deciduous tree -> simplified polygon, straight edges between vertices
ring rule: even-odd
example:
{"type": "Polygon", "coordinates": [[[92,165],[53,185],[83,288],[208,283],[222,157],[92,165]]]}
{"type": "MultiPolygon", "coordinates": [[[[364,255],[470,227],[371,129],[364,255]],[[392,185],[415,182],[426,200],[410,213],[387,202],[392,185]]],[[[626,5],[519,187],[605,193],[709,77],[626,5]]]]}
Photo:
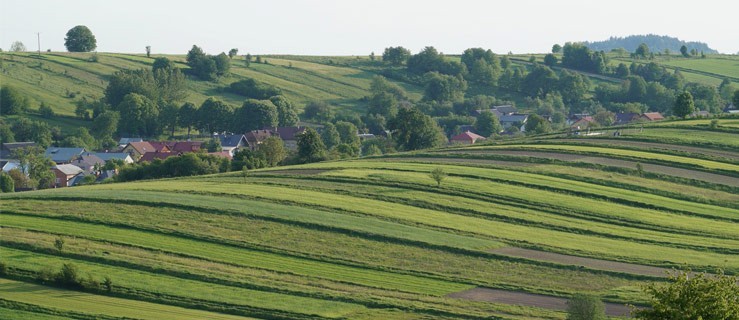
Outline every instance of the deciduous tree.
{"type": "Polygon", "coordinates": [[[605,306],[601,300],[594,296],[583,294],[575,294],[567,303],[567,320],[606,320],[605,310],[605,306]]]}
{"type": "Polygon", "coordinates": [[[446,140],[442,131],[437,124],[431,117],[424,114],[414,107],[400,109],[398,115],[390,122],[389,127],[394,131],[393,136],[399,150],[414,150],[437,147],[443,144],[446,140]]]}
{"type": "Polygon", "coordinates": [[[95,50],[97,46],[95,37],[89,28],[83,25],[78,25],[69,30],[66,35],[65,40],[65,46],[69,52],[89,52],[95,50]]]}
{"type": "Polygon", "coordinates": [[[258,152],[262,154],[268,165],[272,167],[277,165],[284,160],[287,156],[287,151],[285,147],[284,143],[282,139],[276,136],[268,137],[264,142],[262,142],[259,146],[258,152]]]}
{"type": "Polygon", "coordinates": [[[677,96],[675,104],[673,108],[673,113],[675,116],[683,118],[693,113],[695,109],[693,97],[690,92],[685,91],[677,96]]]}
{"type": "Polygon", "coordinates": [[[502,129],[498,117],[491,112],[486,110],[481,113],[476,119],[475,123],[475,127],[476,133],[480,135],[485,137],[489,137],[500,132],[502,129]]]}
{"type": "Polygon", "coordinates": [[[261,129],[267,127],[275,127],[278,123],[278,117],[277,108],[270,100],[264,100],[248,99],[243,104],[243,105],[234,112],[234,131],[237,132],[249,132],[248,131],[261,129]]]}
{"type": "Polygon", "coordinates": [[[321,139],[320,135],[312,128],[307,128],[304,133],[298,136],[298,157],[300,162],[307,163],[316,162],[326,160],[327,156],[327,150],[321,139]]]}
{"type": "Polygon", "coordinates": [[[383,61],[388,62],[393,65],[402,65],[407,61],[410,56],[410,51],[400,46],[396,47],[389,47],[384,50],[382,57],[383,61]]]}

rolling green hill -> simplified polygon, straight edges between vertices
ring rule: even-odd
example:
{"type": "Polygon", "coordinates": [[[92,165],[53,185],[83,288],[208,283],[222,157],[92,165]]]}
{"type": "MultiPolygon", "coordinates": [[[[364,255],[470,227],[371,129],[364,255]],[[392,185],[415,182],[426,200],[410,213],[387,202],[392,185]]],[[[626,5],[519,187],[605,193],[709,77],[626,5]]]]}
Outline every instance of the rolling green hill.
{"type": "Polygon", "coordinates": [[[549,135],[466,147],[459,146],[354,160],[319,163],[217,175],[111,184],[0,195],[2,237],[0,241],[4,278],[0,280],[0,317],[36,316],[156,319],[175,311],[183,318],[208,317],[206,313],[272,319],[400,319],[445,318],[563,319],[566,298],[577,292],[593,293],[606,301],[609,315],[618,316],[629,310],[623,304],[644,304],[645,298],[639,287],[649,281],[664,281],[666,269],[679,268],[713,272],[720,267],[730,274],[739,274],[739,154],[736,150],[737,130],[733,120],[723,120],[717,129],[710,129],[704,119],[622,129],[619,138],[604,130],[602,135],[582,136],[549,135]],[[75,265],[87,292],[63,291],[45,286],[65,262],[75,265]],[[448,175],[438,186],[428,173],[440,168],[448,175]],[[701,144],[701,135],[715,144],[701,144]],[[140,310],[123,312],[121,305],[140,310]]]}

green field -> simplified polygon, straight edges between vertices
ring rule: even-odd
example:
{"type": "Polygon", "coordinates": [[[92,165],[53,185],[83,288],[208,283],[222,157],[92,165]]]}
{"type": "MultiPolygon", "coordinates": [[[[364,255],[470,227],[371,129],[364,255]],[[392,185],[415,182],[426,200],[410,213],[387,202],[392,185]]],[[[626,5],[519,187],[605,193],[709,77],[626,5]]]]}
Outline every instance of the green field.
{"type": "Polygon", "coordinates": [[[678,122],[645,130],[676,144],[661,144],[657,150],[642,139],[625,135],[619,145],[601,144],[561,137],[476,146],[445,148],[373,158],[256,170],[245,178],[238,173],[69,188],[2,195],[0,252],[6,276],[0,282],[0,315],[10,319],[38,315],[50,319],[71,316],[72,312],[112,319],[118,317],[155,318],[176,308],[182,318],[242,317],[292,319],[449,318],[564,319],[564,311],[537,304],[537,295],[566,298],[577,292],[592,293],[613,304],[646,302],[639,288],[648,281],[663,281],[664,269],[679,268],[713,272],[719,267],[730,274],[739,274],[739,192],[735,151],[713,145],[701,146],[679,137],[675,130],[693,130],[690,139],[715,139],[731,146],[732,125],[710,131],[703,120],[678,122]],[[74,263],[85,283],[99,283],[85,292],[42,286],[37,280],[55,272],[65,263],[74,263]],[[478,287],[530,295],[519,305],[454,298],[448,295],[478,287]],[[498,154],[503,151],[550,152],[576,157],[571,162],[498,154]],[[645,162],[644,172],[618,167],[608,161],[645,162]],[[722,180],[697,182],[684,177],[685,172],[718,177],[722,180]],[[448,175],[438,186],[428,174],[438,167],[448,175]],[[577,162],[579,156],[606,160],[600,164],[577,162]],[[595,259],[581,265],[568,262],[572,256],[595,259]],[[104,276],[113,280],[110,292],[100,286],[104,276]],[[53,244],[60,238],[64,240],[62,251],[53,244]],[[675,168],[675,173],[660,171],[654,168],[675,168]],[[522,249],[542,255],[519,255],[522,249]]]}

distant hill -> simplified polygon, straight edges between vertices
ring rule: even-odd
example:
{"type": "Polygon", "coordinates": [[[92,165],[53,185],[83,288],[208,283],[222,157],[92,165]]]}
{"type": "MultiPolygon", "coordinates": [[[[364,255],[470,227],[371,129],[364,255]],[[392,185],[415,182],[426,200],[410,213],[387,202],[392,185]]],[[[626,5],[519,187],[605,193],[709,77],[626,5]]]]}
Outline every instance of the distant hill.
{"type": "Polygon", "coordinates": [[[648,35],[633,35],[625,37],[612,37],[607,40],[592,42],[583,42],[586,46],[593,50],[610,52],[612,49],[623,48],[632,53],[642,43],[646,43],[652,52],[663,52],[666,48],[673,52],[679,52],[682,45],[687,46],[688,50],[696,49],[705,53],[718,53],[718,51],[710,48],[706,43],[700,42],[686,42],[674,37],[664,36],[650,34],[648,35]]]}

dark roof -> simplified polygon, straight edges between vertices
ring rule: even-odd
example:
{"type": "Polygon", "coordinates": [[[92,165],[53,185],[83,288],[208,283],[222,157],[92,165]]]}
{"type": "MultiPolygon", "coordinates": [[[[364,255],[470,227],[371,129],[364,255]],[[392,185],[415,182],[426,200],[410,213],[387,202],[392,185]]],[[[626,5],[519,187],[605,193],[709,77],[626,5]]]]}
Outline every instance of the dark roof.
{"type": "Polygon", "coordinates": [[[637,113],[617,113],[615,116],[615,124],[626,124],[639,118],[641,116],[637,113]]]}
{"type": "Polygon", "coordinates": [[[86,152],[84,148],[70,148],[48,147],[45,152],[45,156],[49,157],[53,161],[57,163],[67,163],[79,157],[82,153],[86,152]]]}
{"type": "Polygon", "coordinates": [[[9,159],[13,157],[13,151],[19,148],[30,147],[36,146],[36,142],[14,142],[12,143],[2,143],[2,145],[0,149],[0,159],[9,159]]]}
{"type": "Polygon", "coordinates": [[[253,146],[262,142],[273,135],[272,131],[270,130],[253,130],[248,132],[244,135],[248,143],[253,146]]]}
{"type": "Polygon", "coordinates": [[[118,144],[120,145],[124,145],[124,146],[132,142],[141,142],[144,140],[141,138],[121,138],[118,144]]]}
{"type": "Polygon", "coordinates": [[[105,171],[101,171],[100,175],[98,176],[97,181],[101,181],[105,179],[114,177],[116,175],[116,171],[114,170],[103,170],[105,171]]]}
{"type": "Polygon", "coordinates": [[[285,141],[290,140],[297,140],[296,136],[305,132],[306,128],[304,127],[277,127],[275,128],[266,128],[266,130],[270,130],[278,135],[281,139],[285,141]]]}
{"type": "Polygon", "coordinates": [[[219,139],[222,147],[238,147],[241,142],[242,146],[247,144],[246,138],[243,134],[241,135],[219,135],[219,139]],[[243,138],[243,143],[242,141],[243,138]]]}
{"type": "Polygon", "coordinates": [[[491,108],[494,109],[503,114],[512,114],[518,111],[517,110],[513,105],[501,105],[499,106],[495,106],[491,108]]]}
{"type": "Polygon", "coordinates": [[[513,114],[511,115],[504,115],[500,117],[499,121],[502,123],[522,123],[527,120],[529,115],[527,114],[513,114]]]}

